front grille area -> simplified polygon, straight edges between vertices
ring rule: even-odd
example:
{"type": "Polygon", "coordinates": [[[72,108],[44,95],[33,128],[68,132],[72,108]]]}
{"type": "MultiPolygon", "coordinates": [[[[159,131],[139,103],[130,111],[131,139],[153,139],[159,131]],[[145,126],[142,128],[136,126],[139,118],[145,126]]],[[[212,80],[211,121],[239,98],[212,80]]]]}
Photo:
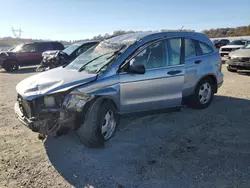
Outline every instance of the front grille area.
{"type": "Polygon", "coordinates": [[[240,60],[240,62],[250,62],[250,58],[239,58],[240,60]]]}
{"type": "Polygon", "coordinates": [[[18,99],[19,107],[22,113],[23,113],[25,117],[30,118],[32,117],[32,107],[31,109],[32,105],[31,102],[28,101],[24,99],[19,95],[18,94],[18,99]]]}
{"type": "Polygon", "coordinates": [[[235,58],[231,60],[234,62],[250,62],[250,58],[235,58]]]}
{"type": "Polygon", "coordinates": [[[222,48],[221,51],[227,51],[231,52],[232,50],[232,48],[222,48]]]}

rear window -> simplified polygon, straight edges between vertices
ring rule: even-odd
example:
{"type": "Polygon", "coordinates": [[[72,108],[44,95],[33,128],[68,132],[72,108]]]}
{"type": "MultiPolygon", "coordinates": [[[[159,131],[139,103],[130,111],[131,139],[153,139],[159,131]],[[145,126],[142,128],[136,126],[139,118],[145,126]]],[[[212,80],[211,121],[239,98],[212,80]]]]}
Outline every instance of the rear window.
{"type": "Polygon", "coordinates": [[[208,54],[213,52],[213,49],[208,45],[204,43],[200,42],[199,43],[200,47],[202,51],[202,54],[208,54]]]}

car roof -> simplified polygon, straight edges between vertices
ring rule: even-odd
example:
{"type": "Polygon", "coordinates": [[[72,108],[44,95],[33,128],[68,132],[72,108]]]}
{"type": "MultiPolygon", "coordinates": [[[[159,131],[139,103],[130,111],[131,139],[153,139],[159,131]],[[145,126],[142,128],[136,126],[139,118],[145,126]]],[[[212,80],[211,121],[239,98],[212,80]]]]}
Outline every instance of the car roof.
{"type": "Polygon", "coordinates": [[[81,45],[89,43],[98,43],[101,41],[95,40],[86,40],[88,41],[83,41],[75,43],[73,44],[76,45],[81,45]]]}
{"type": "Polygon", "coordinates": [[[32,44],[36,44],[39,43],[37,44],[50,43],[62,43],[58,41],[34,41],[32,42],[20,43],[21,45],[32,44]]]}
{"type": "Polygon", "coordinates": [[[174,32],[139,32],[127,34],[125,34],[110,38],[110,39],[105,40],[105,42],[112,43],[116,43],[129,44],[129,45],[139,41],[143,40],[146,42],[151,40],[158,39],[166,37],[188,37],[207,42],[211,42],[206,35],[202,34],[203,33],[191,32],[185,32],[178,31],[174,32]]]}

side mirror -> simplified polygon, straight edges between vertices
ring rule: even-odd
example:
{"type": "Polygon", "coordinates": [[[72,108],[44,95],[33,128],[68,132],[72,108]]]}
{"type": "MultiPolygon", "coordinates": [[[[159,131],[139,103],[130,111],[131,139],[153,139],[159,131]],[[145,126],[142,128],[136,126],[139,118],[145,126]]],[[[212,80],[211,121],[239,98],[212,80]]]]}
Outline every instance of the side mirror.
{"type": "Polygon", "coordinates": [[[145,66],[141,64],[137,64],[139,65],[130,65],[127,70],[128,73],[135,74],[144,74],[145,72],[145,66]]]}

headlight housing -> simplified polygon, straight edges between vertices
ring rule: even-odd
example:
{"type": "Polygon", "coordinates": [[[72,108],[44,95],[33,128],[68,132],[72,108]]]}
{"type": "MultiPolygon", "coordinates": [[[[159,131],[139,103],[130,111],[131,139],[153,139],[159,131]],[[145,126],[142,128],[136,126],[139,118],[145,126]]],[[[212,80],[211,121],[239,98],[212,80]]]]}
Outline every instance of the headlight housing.
{"type": "Polygon", "coordinates": [[[44,104],[46,108],[52,108],[56,107],[56,102],[55,97],[51,96],[45,96],[44,99],[44,104]]]}

